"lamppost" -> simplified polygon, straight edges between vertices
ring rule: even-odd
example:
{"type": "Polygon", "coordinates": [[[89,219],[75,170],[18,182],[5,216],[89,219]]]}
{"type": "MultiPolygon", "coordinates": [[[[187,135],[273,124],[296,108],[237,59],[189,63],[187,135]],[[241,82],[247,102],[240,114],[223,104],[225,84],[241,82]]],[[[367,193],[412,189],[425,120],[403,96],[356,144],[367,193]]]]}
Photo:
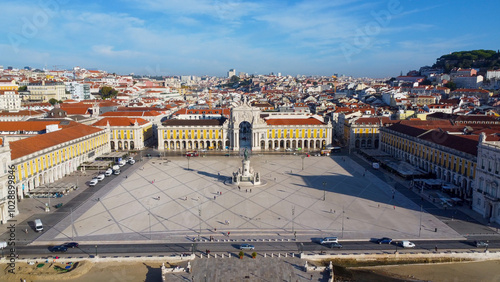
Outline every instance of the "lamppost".
{"type": "Polygon", "coordinates": [[[343,205],[342,214],[342,237],[343,239],[344,231],[344,218],[345,210],[344,212],[344,207],[343,205]]]}
{"type": "Polygon", "coordinates": [[[202,241],[201,240],[201,216],[202,212],[201,214],[201,206],[198,207],[199,217],[199,227],[198,242],[202,241]]]}
{"type": "Polygon", "coordinates": [[[304,161],[305,155],[303,155],[301,156],[302,162],[302,171],[304,168],[304,161]]]}
{"type": "Polygon", "coordinates": [[[322,183],[324,191],[323,201],[327,200],[326,199],[326,188],[327,182],[325,181],[322,183]]]}
{"type": "Polygon", "coordinates": [[[95,245],[95,256],[96,258],[98,254],[97,251],[97,245],[95,245]]]}
{"type": "Polygon", "coordinates": [[[295,210],[295,206],[292,206],[292,232],[294,232],[294,220],[295,210]]]}
{"type": "Polygon", "coordinates": [[[420,207],[420,215],[419,230],[419,236],[418,234],[419,238],[421,236],[422,222],[422,204],[420,207]]]}
{"type": "Polygon", "coordinates": [[[148,210],[148,214],[149,226],[149,230],[150,240],[152,239],[151,226],[151,212],[149,208],[148,210]]]}

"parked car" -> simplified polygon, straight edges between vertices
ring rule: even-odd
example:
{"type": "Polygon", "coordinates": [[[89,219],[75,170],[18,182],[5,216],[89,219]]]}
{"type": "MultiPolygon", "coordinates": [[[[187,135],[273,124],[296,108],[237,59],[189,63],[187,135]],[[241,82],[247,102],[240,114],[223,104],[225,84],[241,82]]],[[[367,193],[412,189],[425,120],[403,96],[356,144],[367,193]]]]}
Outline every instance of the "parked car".
{"type": "Polygon", "coordinates": [[[119,170],[114,170],[113,173],[115,175],[119,175],[120,174],[120,170],[118,169],[119,170]]]}
{"type": "Polygon", "coordinates": [[[328,244],[329,248],[342,248],[342,245],[340,243],[336,242],[333,243],[332,242],[329,246],[328,244]]]}
{"type": "Polygon", "coordinates": [[[291,148],[286,148],[286,151],[290,151],[290,152],[294,150],[291,148]]]}
{"type": "Polygon", "coordinates": [[[67,248],[72,248],[79,247],[79,243],[75,242],[67,242],[69,243],[65,243],[63,246],[67,248]]]}
{"type": "Polygon", "coordinates": [[[113,170],[110,168],[106,170],[104,174],[106,175],[104,176],[111,176],[113,174],[113,170]]]}
{"type": "Polygon", "coordinates": [[[97,180],[100,181],[104,180],[105,176],[105,175],[106,174],[102,173],[97,176],[97,180]]]}
{"type": "Polygon", "coordinates": [[[383,238],[377,240],[377,243],[380,244],[390,244],[392,243],[392,239],[387,237],[383,237],[383,238]]]}
{"type": "Polygon", "coordinates": [[[54,246],[49,249],[52,252],[65,252],[67,251],[67,247],[66,247],[63,245],[57,245],[59,246],[54,246]]]}
{"type": "Polygon", "coordinates": [[[93,186],[97,185],[99,181],[97,181],[99,180],[95,178],[93,179],[89,182],[89,186],[93,186]]]}
{"type": "Polygon", "coordinates": [[[474,245],[477,247],[488,247],[488,243],[483,241],[474,241],[474,245]]]}
{"type": "Polygon", "coordinates": [[[186,155],[186,157],[197,157],[199,156],[198,152],[187,152],[186,155]]]}
{"type": "Polygon", "coordinates": [[[253,250],[255,249],[253,245],[247,244],[241,244],[240,247],[241,250],[253,250]]]}
{"type": "Polygon", "coordinates": [[[132,165],[135,164],[135,161],[133,157],[129,157],[128,159],[128,163],[132,165]]]}

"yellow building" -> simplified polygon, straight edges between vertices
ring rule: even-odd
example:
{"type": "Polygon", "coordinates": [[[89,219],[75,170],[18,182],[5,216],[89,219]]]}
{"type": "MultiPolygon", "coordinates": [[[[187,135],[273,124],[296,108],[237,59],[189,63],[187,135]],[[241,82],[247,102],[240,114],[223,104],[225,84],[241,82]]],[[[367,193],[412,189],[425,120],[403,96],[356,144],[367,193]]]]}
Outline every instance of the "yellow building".
{"type": "Polygon", "coordinates": [[[153,122],[145,120],[141,118],[122,118],[119,117],[115,118],[104,118],[91,125],[101,128],[110,130],[110,146],[111,150],[140,150],[144,148],[144,142],[153,136],[153,122]]]}
{"type": "Polygon", "coordinates": [[[422,170],[433,175],[445,183],[452,184],[449,192],[467,201],[471,201],[472,197],[472,184],[474,180],[477,156],[477,151],[478,141],[472,136],[450,134],[445,131],[439,129],[440,125],[444,127],[450,126],[449,122],[445,121],[441,123],[434,122],[430,125],[425,126],[422,122],[412,123],[408,122],[404,123],[398,123],[386,128],[381,128],[381,144],[380,149],[398,159],[405,161],[422,170]]]}
{"type": "Polygon", "coordinates": [[[107,130],[80,124],[75,125],[52,132],[11,142],[9,144],[11,151],[12,164],[15,168],[16,185],[18,193],[18,198],[21,199],[32,190],[36,187],[53,182],[76,170],[83,162],[92,161],[98,156],[110,152],[109,133],[107,130]]]}
{"type": "Polygon", "coordinates": [[[0,80],[0,92],[1,90],[8,91],[17,91],[19,87],[16,83],[15,80],[0,80]]]}

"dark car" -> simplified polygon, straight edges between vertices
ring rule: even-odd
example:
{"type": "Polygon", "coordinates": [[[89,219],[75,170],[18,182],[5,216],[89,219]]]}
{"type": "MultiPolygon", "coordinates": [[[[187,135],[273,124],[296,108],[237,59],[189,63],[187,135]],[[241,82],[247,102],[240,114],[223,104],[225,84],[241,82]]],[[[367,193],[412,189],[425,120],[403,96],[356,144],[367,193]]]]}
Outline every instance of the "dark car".
{"type": "Polygon", "coordinates": [[[67,247],[66,247],[63,245],[57,245],[59,246],[54,246],[51,248],[50,249],[51,252],[65,252],[67,251],[67,247]]]}
{"type": "Polygon", "coordinates": [[[67,248],[72,248],[79,247],[79,243],[75,242],[68,242],[70,243],[65,243],[63,246],[67,248]]]}
{"type": "Polygon", "coordinates": [[[378,240],[377,241],[378,244],[390,244],[392,243],[392,239],[387,237],[384,237],[378,240]]]}
{"type": "Polygon", "coordinates": [[[474,241],[474,245],[477,247],[488,247],[488,243],[487,243],[483,241],[474,241]]]}
{"type": "Polygon", "coordinates": [[[338,243],[332,243],[328,246],[331,248],[340,248],[338,249],[342,248],[342,245],[341,244],[337,242],[338,243]]]}

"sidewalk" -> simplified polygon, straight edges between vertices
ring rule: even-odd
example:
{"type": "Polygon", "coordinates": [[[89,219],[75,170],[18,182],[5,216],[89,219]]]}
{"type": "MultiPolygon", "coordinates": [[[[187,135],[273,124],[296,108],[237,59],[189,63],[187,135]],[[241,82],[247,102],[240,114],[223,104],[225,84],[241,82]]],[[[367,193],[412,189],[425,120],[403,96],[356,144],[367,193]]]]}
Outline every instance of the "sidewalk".
{"type": "Polygon", "coordinates": [[[419,198],[425,200],[427,206],[432,206],[432,209],[427,208],[426,211],[432,213],[442,220],[446,222],[451,227],[463,235],[469,236],[474,234],[479,235],[500,235],[499,231],[500,225],[494,223],[490,223],[478,213],[466,206],[456,206],[449,208],[444,208],[436,201],[432,201],[433,197],[432,195],[433,191],[429,190],[423,190],[422,194],[421,191],[410,187],[410,180],[405,180],[383,169],[375,170],[368,161],[361,156],[354,152],[350,156],[353,161],[355,161],[364,167],[376,176],[380,178],[380,174],[383,174],[385,178],[390,178],[393,182],[398,184],[401,188],[395,190],[406,192],[402,188],[411,191],[416,197],[408,197],[415,199],[419,198]],[[464,225],[472,225],[470,226],[457,226],[461,224],[464,225]],[[438,212],[434,212],[431,210],[440,211],[438,212]]]}

